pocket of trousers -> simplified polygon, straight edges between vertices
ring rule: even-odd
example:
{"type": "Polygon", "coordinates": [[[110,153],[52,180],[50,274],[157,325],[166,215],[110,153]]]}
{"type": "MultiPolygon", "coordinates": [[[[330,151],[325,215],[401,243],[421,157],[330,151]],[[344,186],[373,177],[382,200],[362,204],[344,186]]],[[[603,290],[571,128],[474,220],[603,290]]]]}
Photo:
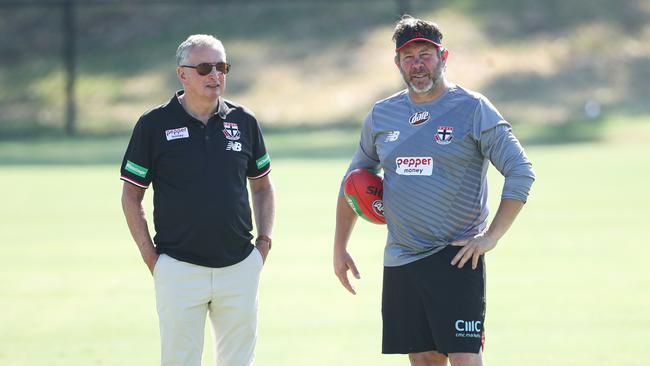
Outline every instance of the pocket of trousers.
{"type": "Polygon", "coordinates": [[[156,278],[158,271],[159,273],[159,268],[161,264],[164,257],[166,257],[166,255],[164,254],[160,254],[154,266],[153,273],[153,278],[156,278]]]}
{"type": "Polygon", "coordinates": [[[256,252],[257,252],[257,256],[259,260],[259,266],[261,269],[264,265],[264,259],[261,253],[257,247],[254,247],[253,251],[256,252]]]}

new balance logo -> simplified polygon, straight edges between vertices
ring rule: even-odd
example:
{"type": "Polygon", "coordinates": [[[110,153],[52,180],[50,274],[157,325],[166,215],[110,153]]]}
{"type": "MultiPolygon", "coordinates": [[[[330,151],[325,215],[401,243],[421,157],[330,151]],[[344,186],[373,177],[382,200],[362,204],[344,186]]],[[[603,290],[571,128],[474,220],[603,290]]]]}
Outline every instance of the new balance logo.
{"type": "Polygon", "coordinates": [[[392,142],[396,141],[399,137],[400,133],[400,131],[392,131],[390,132],[389,132],[384,141],[385,142],[392,142]]]}
{"type": "Polygon", "coordinates": [[[242,147],[242,144],[238,142],[230,141],[229,141],[226,147],[226,151],[237,151],[237,152],[241,151],[242,147]]]}

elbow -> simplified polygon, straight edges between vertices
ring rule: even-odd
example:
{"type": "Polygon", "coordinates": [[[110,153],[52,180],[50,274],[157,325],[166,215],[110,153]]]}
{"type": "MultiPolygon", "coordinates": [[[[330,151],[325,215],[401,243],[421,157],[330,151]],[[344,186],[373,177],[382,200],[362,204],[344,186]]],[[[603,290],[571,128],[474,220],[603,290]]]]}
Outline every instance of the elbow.
{"type": "Polygon", "coordinates": [[[534,174],[527,175],[511,176],[506,177],[504,184],[502,195],[501,199],[513,199],[521,201],[526,202],[531,188],[535,179],[534,174]]]}

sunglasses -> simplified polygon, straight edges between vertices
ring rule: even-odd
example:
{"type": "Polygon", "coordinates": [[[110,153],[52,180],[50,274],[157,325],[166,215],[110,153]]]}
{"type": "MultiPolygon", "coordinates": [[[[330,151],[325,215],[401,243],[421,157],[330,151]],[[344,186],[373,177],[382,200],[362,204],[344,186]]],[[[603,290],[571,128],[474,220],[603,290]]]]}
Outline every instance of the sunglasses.
{"type": "Polygon", "coordinates": [[[180,65],[183,67],[192,68],[196,70],[199,75],[204,76],[210,74],[214,67],[218,71],[224,74],[224,75],[228,73],[230,69],[231,64],[224,62],[218,62],[216,63],[201,63],[195,66],[189,65],[180,65]]]}

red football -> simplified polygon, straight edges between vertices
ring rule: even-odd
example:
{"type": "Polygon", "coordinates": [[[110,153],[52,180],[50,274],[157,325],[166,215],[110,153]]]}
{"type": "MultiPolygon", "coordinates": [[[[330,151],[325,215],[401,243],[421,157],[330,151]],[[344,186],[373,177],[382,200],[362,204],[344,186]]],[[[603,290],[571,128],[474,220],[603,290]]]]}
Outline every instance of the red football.
{"type": "Polygon", "coordinates": [[[347,201],[356,214],[370,222],[377,224],[385,224],[383,205],[383,185],[382,178],[366,169],[360,168],[351,171],[346,177],[344,183],[344,193],[347,201]]]}

